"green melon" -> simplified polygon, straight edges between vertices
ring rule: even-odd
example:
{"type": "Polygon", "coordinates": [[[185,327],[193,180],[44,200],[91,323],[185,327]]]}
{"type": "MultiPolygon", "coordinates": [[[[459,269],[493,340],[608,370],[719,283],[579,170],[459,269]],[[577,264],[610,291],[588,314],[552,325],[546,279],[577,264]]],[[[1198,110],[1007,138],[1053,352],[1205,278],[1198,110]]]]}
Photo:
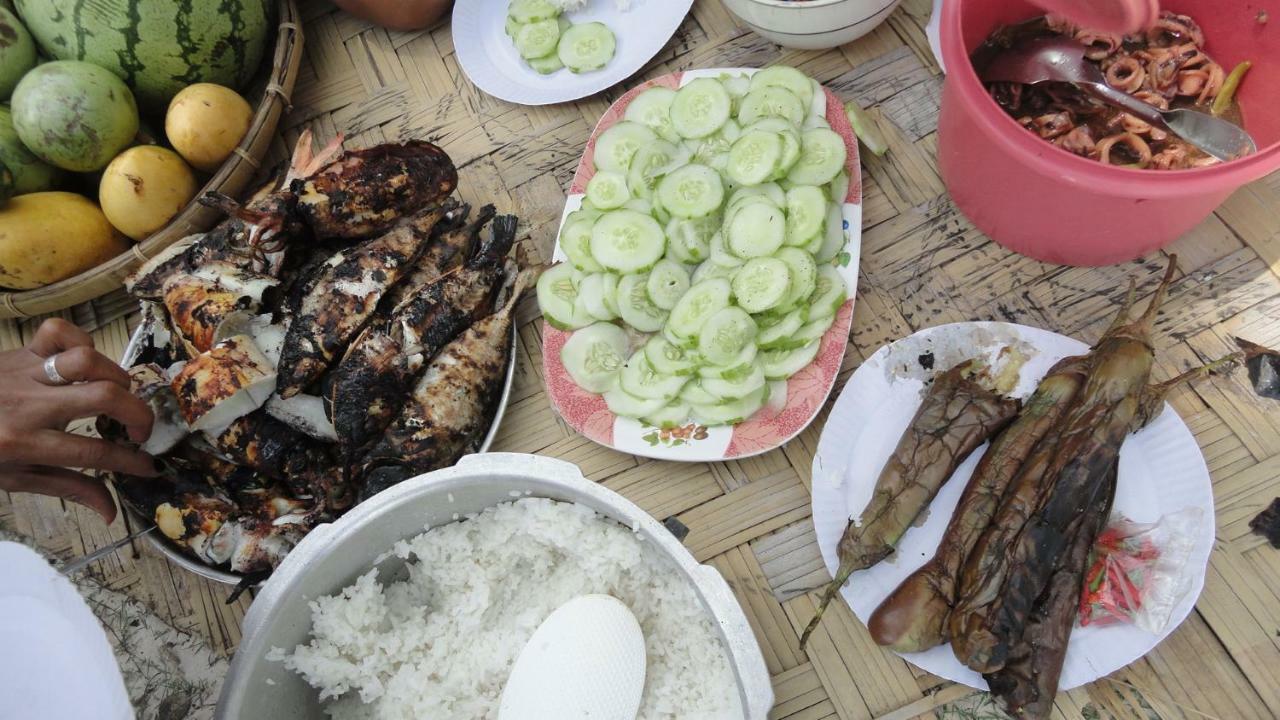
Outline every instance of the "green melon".
{"type": "Polygon", "coordinates": [[[29,32],[12,12],[0,6],[0,100],[7,100],[23,75],[36,65],[36,49],[35,44],[29,32]]]}
{"type": "Polygon", "coordinates": [[[0,106],[0,161],[9,169],[13,176],[13,194],[22,194],[52,190],[56,188],[61,177],[61,171],[43,162],[22,143],[13,125],[11,112],[8,107],[0,106]]]}
{"type": "Polygon", "coordinates": [[[44,52],[59,59],[83,60],[111,70],[129,84],[142,107],[161,113],[176,93],[189,84],[208,81],[242,90],[260,67],[269,31],[268,0],[17,0],[17,10],[44,52]]]}

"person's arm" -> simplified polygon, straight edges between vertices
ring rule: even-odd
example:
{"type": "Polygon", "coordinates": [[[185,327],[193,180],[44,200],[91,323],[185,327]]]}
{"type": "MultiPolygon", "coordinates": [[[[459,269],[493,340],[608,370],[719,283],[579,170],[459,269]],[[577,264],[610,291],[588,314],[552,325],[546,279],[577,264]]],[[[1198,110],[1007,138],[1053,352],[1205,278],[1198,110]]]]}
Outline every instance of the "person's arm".
{"type": "Polygon", "coordinates": [[[64,431],[72,420],[104,414],[126,426],[130,440],[143,443],[150,435],[154,417],[147,403],[131,394],[128,373],[113,361],[94,350],[90,336],[69,322],[52,318],[41,325],[31,342],[23,349],[0,353],[0,491],[39,493],[68,499],[96,510],[110,523],[117,510],[109,492],[101,481],[67,468],[80,468],[113,471],[139,476],[153,476],[157,473],[154,458],[133,448],[109,441],[70,434],[64,431]]]}

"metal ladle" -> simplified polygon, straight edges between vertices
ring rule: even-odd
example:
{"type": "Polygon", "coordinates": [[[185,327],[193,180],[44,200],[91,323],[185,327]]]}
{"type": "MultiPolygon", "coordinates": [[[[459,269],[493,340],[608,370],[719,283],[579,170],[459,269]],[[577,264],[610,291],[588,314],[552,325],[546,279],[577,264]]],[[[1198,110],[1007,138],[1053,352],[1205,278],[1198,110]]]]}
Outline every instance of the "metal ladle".
{"type": "Polygon", "coordinates": [[[1249,134],[1237,125],[1209,114],[1184,108],[1162,110],[1109,85],[1101,69],[1084,58],[1085,47],[1075,40],[1063,38],[1037,38],[1024,41],[994,55],[980,74],[984,82],[1010,82],[1030,85],[1046,82],[1062,82],[1074,84],[1089,95],[1179,137],[1221,161],[1233,160],[1257,152],[1256,144],[1249,134]]]}

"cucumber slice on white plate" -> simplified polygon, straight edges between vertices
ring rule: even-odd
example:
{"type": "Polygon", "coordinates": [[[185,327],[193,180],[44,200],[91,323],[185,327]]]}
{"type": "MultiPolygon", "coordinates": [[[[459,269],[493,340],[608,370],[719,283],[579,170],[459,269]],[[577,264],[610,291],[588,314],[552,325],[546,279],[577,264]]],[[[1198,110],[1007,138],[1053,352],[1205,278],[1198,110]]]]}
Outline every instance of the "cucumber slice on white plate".
{"type": "Polygon", "coordinates": [[[682,390],[679,400],[691,404],[711,405],[722,403],[726,399],[711,394],[703,388],[700,379],[695,379],[688,383],[682,390]]]}
{"type": "Polygon", "coordinates": [[[563,64],[555,53],[553,53],[544,57],[528,59],[526,59],[527,64],[538,73],[546,75],[554,73],[564,68],[563,64]]]}
{"type": "Polygon", "coordinates": [[[652,214],[653,207],[651,202],[644,198],[633,197],[623,205],[624,208],[636,211],[648,215],[652,214]]]}
{"type": "Polygon", "coordinates": [[[668,400],[663,398],[638,398],[615,386],[603,393],[603,397],[609,410],[619,416],[637,419],[658,412],[668,404],[668,400]]]}
{"type": "Polygon", "coordinates": [[[735,141],[730,149],[726,173],[733,181],[743,185],[756,185],[764,182],[772,176],[782,157],[782,139],[777,133],[757,130],[745,132],[735,141]]]}
{"type": "Polygon", "coordinates": [[[823,185],[832,181],[844,168],[847,157],[847,150],[843,139],[832,130],[819,128],[804,131],[801,137],[801,156],[788,173],[788,179],[795,184],[823,185]]]}
{"type": "Polygon", "coordinates": [[[704,217],[718,211],[724,198],[724,190],[720,175],[713,169],[704,165],[692,164],[680,168],[668,174],[659,182],[657,190],[662,206],[674,216],[688,218],[704,217]]]}
{"type": "Polygon", "coordinates": [[[784,261],[774,258],[755,258],[746,262],[735,275],[732,281],[732,289],[735,300],[742,309],[751,313],[765,312],[782,304],[792,287],[791,273],[788,266],[784,261]]]}
{"type": "Polygon", "coordinates": [[[732,362],[740,355],[745,347],[753,342],[758,329],[756,323],[746,311],[737,307],[727,307],[716,312],[704,324],[699,333],[698,350],[701,357],[709,363],[722,366],[732,362]]]}
{"type": "Polygon", "coordinates": [[[696,283],[683,295],[672,310],[665,329],[669,337],[675,344],[686,347],[697,338],[703,326],[710,317],[718,311],[730,305],[731,285],[727,279],[714,278],[696,283]]]}
{"type": "Polygon", "coordinates": [[[818,270],[816,282],[816,288],[808,300],[808,318],[815,319],[828,316],[834,316],[847,299],[847,287],[844,279],[836,269],[829,265],[821,265],[818,270]]]}
{"type": "Polygon", "coordinates": [[[640,332],[656,332],[662,329],[668,313],[651,302],[648,292],[648,274],[637,274],[624,276],[619,279],[615,296],[618,314],[627,325],[640,332]]]}
{"type": "Polygon", "coordinates": [[[822,243],[813,254],[819,263],[827,263],[836,257],[844,248],[847,242],[847,238],[844,229],[844,218],[839,205],[833,203],[828,206],[824,233],[822,233],[822,243]]]}
{"type": "Polygon", "coordinates": [[[545,319],[552,326],[562,330],[572,330],[584,327],[595,321],[578,302],[578,298],[581,276],[572,266],[566,263],[560,263],[545,271],[539,278],[537,284],[537,298],[545,319]]]}
{"type": "Polygon", "coordinates": [[[766,399],[766,388],[762,387],[746,397],[733,401],[711,405],[690,405],[690,416],[699,424],[707,426],[731,425],[740,423],[748,419],[763,407],[766,399]]]}
{"type": "Polygon", "coordinates": [[[585,196],[597,208],[601,210],[609,210],[623,206],[631,197],[625,178],[621,173],[607,171],[601,171],[594,174],[587,184],[585,196]]]}
{"type": "Polygon", "coordinates": [[[717,214],[702,218],[692,219],[674,218],[669,221],[665,229],[667,236],[669,253],[681,262],[689,264],[698,264],[709,258],[710,250],[710,240],[718,231],[722,220],[717,214]]]}
{"type": "Polygon", "coordinates": [[[720,377],[702,377],[699,381],[703,389],[712,395],[719,397],[726,401],[744,397],[763,387],[768,382],[760,363],[754,361],[737,372],[720,377]]]}
{"type": "Polygon", "coordinates": [[[770,380],[784,380],[789,378],[811,363],[816,357],[821,345],[820,339],[815,339],[798,348],[762,351],[759,356],[760,365],[766,378],[770,380]]]}
{"type": "Polygon", "coordinates": [[[788,268],[791,284],[788,294],[779,305],[786,306],[794,306],[809,298],[816,288],[817,272],[817,266],[812,256],[799,248],[785,247],[778,251],[775,257],[785,263],[788,268]]]}
{"type": "Polygon", "coordinates": [[[614,56],[616,40],[611,30],[600,22],[589,22],[574,25],[565,31],[560,39],[557,50],[560,60],[574,73],[594,71],[604,67],[614,56]]]}
{"type": "Polygon", "coordinates": [[[801,130],[822,129],[831,129],[829,121],[823,116],[810,114],[801,125],[801,130]]]}
{"type": "Polygon", "coordinates": [[[676,92],[668,87],[655,86],[644,91],[631,100],[624,114],[626,120],[640,123],[647,126],[664,139],[675,142],[681,138],[675,131],[670,118],[670,108],[676,92]]]}
{"type": "Polygon", "coordinates": [[[639,123],[624,120],[616,123],[601,133],[596,140],[593,158],[596,169],[626,174],[634,157],[641,148],[649,146],[659,140],[654,132],[646,126],[639,123]]]}
{"type": "Polygon", "coordinates": [[[780,117],[798,127],[807,115],[807,106],[792,92],[784,88],[776,86],[766,86],[751,90],[742,100],[737,117],[739,122],[745,125],[752,123],[759,119],[771,116],[780,117]]]}
{"type": "Polygon", "coordinates": [[[690,287],[690,280],[689,271],[680,263],[670,259],[663,259],[656,264],[649,274],[646,286],[651,302],[658,307],[665,310],[671,310],[690,287]]]}
{"type": "Polygon", "coordinates": [[[644,349],[646,358],[657,372],[668,375],[692,375],[701,363],[694,352],[673,344],[662,335],[655,335],[646,342],[644,349]]]}
{"type": "Polygon", "coordinates": [[[524,59],[529,60],[546,56],[555,52],[560,36],[559,22],[552,18],[523,24],[517,31],[514,42],[516,48],[524,59]]]}
{"type": "Polygon", "coordinates": [[[527,23],[555,18],[560,14],[560,10],[546,0],[512,0],[508,9],[508,17],[520,23],[527,23]]]}
{"type": "Polygon", "coordinates": [[[759,70],[750,78],[749,89],[754,90],[766,87],[780,87],[789,91],[799,99],[806,112],[811,106],[816,83],[804,73],[793,67],[781,65],[776,65],[759,70]]]}
{"type": "Polygon", "coordinates": [[[734,272],[746,262],[729,251],[722,232],[715,232],[709,242],[709,261],[703,265],[714,265],[731,270],[725,277],[731,277],[734,272]]]}
{"type": "Polygon", "coordinates": [[[767,326],[762,328],[757,335],[756,342],[761,351],[777,348],[788,344],[792,335],[804,326],[806,313],[800,308],[789,312],[767,326]]]}
{"type": "Polygon", "coordinates": [[[737,267],[730,267],[718,264],[711,261],[707,261],[698,266],[692,275],[691,280],[692,284],[697,284],[706,280],[717,279],[731,280],[734,274],[736,274],[737,267]]]}
{"type": "Polygon", "coordinates": [[[733,212],[726,235],[727,248],[734,254],[741,258],[748,259],[773,255],[781,246],[785,238],[785,214],[771,203],[752,203],[743,206],[733,212]]]}
{"type": "Polygon", "coordinates": [[[687,382],[689,378],[685,376],[666,375],[656,371],[646,358],[643,349],[636,351],[626,362],[620,373],[620,387],[630,395],[643,399],[658,399],[670,400],[676,397],[687,382]]]}
{"type": "Polygon", "coordinates": [[[579,295],[586,312],[598,320],[606,322],[617,319],[616,304],[608,302],[616,293],[618,277],[610,273],[594,273],[584,277],[579,286],[579,295]]]}
{"type": "Polygon", "coordinates": [[[824,230],[827,213],[827,196],[820,187],[807,185],[797,185],[787,191],[785,206],[787,214],[786,221],[786,245],[803,246],[816,234],[824,230]]]}
{"type": "Polygon", "coordinates": [[[777,207],[783,207],[786,203],[786,195],[784,191],[777,183],[767,182],[753,186],[743,186],[734,191],[730,196],[728,205],[732,206],[738,202],[754,196],[761,196],[766,198],[777,207]]]}
{"type": "Polygon", "coordinates": [[[592,228],[590,242],[591,253],[595,260],[606,269],[624,274],[642,272],[652,267],[665,254],[666,240],[663,230],[654,218],[629,209],[618,209],[607,212],[596,221],[592,228]]]}
{"type": "Polygon", "coordinates": [[[618,381],[618,377],[624,364],[628,347],[627,333],[621,328],[608,322],[599,322],[575,331],[562,348],[561,359],[567,372],[578,386],[590,392],[601,393],[611,389],[618,381]]]}
{"type": "Polygon", "coordinates": [[[719,79],[732,99],[739,99],[747,94],[750,89],[750,78],[742,74],[726,74],[721,75],[719,79]]]}
{"type": "Polygon", "coordinates": [[[504,29],[507,35],[514,41],[516,34],[523,25],[524,24],[517,21],[509,15],[506,19],[504,29]]]}
{"type": "Polygon", "coordinates": [[[562,230],[560,238],[560,247],[565,254],[570,264],[582,272],[591,273],[601,272],[605,269],[595,260],[591,253],[591,237],[593,228],[596,221],[588,214],[575,219],[571,217],[562,230]]]}
{"type": "Polygon", "coordinates": [[[730,97],[723,85],[711,78],[696,78],[678,90],[670,108],[670,114],[673,126],[677,133],[685,138],[702,138],[710,135],[720,129],[730,117],[731,107],[730,97]]]}
{"type": "Polygon", "coordinates": [[[850,185],[850,180],[848,174],[842,170],[840,174],[828,184],[830,198],[832,202],[842,205],[846,202],[850,185]]]}
{"type": "Polygon", "coordinates": [[[699,377],[712,380],[719,379],[735,380],[753,371],[758,351],[757,345],[753,342],[745,346],[739,354],[728,363],[720,365],[705,364],[699,367],[698,372],[699,377]]]}
{"type": "Polygon", "coordinates": [[[677,428],[685,424],[689,419],[691,410],[689,404],[678,401],[674,401],[658,411],[642,418],[643,422],[651,426],[663,429],[677,428]]]}

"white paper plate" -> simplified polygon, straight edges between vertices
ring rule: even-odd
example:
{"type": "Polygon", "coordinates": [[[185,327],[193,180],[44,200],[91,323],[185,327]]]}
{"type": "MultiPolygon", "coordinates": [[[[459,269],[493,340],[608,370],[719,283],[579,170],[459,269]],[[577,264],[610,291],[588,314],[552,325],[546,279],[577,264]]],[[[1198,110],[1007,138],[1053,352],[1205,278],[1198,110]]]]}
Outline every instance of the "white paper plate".
{"type": "MultiPolygon", "coordinates": [[[[1057,359],[1088,350],[1086,344],[1052,332],[1008,323],[956,323],[927,329],[885,347],[860,366],[837,399],[820,440],[813,467],[812,502],[814,525],[823,559],[832,574],[838,565],[836,547],[850,516],[868,503],[878,474],[919,406],[924,379],[969,357],[984,356],[993,361],[1001,347],[1014,344],[1031,357],[1022,370],[1015,396],[1026,397],[1057,359]],[[932,352],[935,371],[922,369],[918,357],[932,352]]],[[[1139,522],[1152,522],[1164,515],[1191,507],[1203,509],[1199,530],[1186,567],[1195,575],[1189,591],[1180,601],[1163,633],[1157,636],[1132,625],[1076,628],[1071,636],[1059,688],[1065,690],[1096,680],[1144,656],[1189,615],[1201,591],[1215,533],[1211,482],[1205,462],[1193,435],[1174,411],[1168,407],[1152,424],[1127,439],[1121,450],[1114,511],[1139,522]]],[[[897,585],[933,555],[963,489],[986,447],[970,456],[938,494],[923,525],[908,530],[891,559],[852,575],[841,594],[863,623],[897,585]]],[[[948,644],[922,653],[901,654],[908,661],[938,676],[985,690],[986,680],[957,661],[948,644]]]]}
{"type": "Polygon", "coordinates": [[[619,11],[614,0],[590,0],[584,9],[566,14],[567,18],[576,23],[598,21],[609,27],[616,36],[615,56],[604,69],[578,75],[566,69],[545,76],[530,68],[519,55],[504,29],[509,0],[458,0],[452,15],[452,35],[459,64],[473,83],[486,93],[510,102],[526,105],[541,105],[571,101],[597,93],[626,79],[638,71],[660,51],[675,33],[692,5],[692,0],[632,0],[627,11],[619,11]]]}

